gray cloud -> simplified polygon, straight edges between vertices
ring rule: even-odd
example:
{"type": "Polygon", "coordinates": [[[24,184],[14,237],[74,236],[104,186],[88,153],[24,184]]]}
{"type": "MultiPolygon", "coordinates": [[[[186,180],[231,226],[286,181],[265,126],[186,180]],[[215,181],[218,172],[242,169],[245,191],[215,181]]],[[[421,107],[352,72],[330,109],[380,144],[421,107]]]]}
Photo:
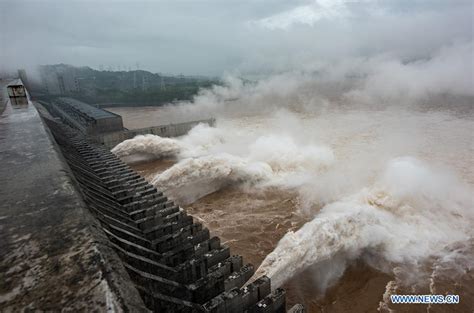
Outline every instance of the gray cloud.
{"type": "Polygon", "coordinates": [[[405,60],[429,57],[444,47],[459,43],[472,42],[472,20],[473,10],[471,1],[330,1],[326,0],[310,1],[227,1],[213,0],[191,1],[18,1],[2,0],[0,4],[1,50],[2,69],[33,66],[39,64],[64,62],[75,65],[134,67],[136,62],[143,68],[156,72],[217,75],[231,71],[242,73],[263,73],[312,68],[346,58],[369,57],[386,54],[405,60]]]}

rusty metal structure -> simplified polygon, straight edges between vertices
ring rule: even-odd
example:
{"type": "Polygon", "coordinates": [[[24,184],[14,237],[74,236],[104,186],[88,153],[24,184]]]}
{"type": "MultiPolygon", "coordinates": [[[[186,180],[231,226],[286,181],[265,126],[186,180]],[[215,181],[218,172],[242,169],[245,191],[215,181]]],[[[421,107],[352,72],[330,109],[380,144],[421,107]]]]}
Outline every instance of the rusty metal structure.
{"type": "Polygon", "coordinates": [[[13,105],[27,105],[28,103],[28,95],[25,87],[20,79],[17,79],[17,80],[7,85],[7,91],[10,101],[13,105]]]}

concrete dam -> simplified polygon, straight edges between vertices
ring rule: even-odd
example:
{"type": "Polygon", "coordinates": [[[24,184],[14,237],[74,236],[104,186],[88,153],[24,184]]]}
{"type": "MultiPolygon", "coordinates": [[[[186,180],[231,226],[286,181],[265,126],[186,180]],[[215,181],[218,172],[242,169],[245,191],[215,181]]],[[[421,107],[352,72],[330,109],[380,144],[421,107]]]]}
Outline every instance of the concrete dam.
{"type": "Polygon", "coordinates": [[[2,199],[6,199],[0,204],[1,256],[2,274],[0,308],[12,311],[27,309],[52,311],[61,310],[83,311],[170,312],[305,312],[300,304],[286,310],[285,290],[278,288],[272,291],[270,278],[263,276],[248,284],[254,272],[254,266],[245,263],[241,256],[235,255],[203,226],[109,151],[115,143],[142,133],[154,133],[163,136],[180,136],[202,121],[213,124],[213,120],[201,121],[130,131],[123,128],[120,116],[65,97],[54,102],[40,102],[19,106],[8,104],[0,119],[2,199]]]}

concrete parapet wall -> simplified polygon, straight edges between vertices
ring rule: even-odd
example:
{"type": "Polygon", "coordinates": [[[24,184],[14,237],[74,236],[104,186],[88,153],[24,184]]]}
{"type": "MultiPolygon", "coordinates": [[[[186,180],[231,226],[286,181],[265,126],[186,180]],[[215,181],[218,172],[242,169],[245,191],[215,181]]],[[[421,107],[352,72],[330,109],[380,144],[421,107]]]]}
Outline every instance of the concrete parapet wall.
{"type": "Polygon", "coordinates": [[[76,181],[48,129],[44,125],[34,106],[31,105],[19,108],[8,107],[2,116],[0,124],[0,275],[0,312],[55,311],[87,312],[98,311],[117,311],[142,312],[147,310],[117,254],[110,246],[110,242],[96,219],[92,215],[84,202],[77,186],[76,181]]]}
{"type": "Polygon", "coordinates": [[[187,122],[174,124],[163,125],[144,128],[131,130],[127,130],[102,134],[92,137],[92,140],[105,146],[110,149],[121,142],[125,140],[130,139],[138,135],[142,135],[149,134],[157,135],[161,137],[175,137],[182,136],[188,133],[192,128],[201,123],[209,124],[211,126],[215,126],[215,119],[211,118],[212,119],[207,119],[187,122]]]}

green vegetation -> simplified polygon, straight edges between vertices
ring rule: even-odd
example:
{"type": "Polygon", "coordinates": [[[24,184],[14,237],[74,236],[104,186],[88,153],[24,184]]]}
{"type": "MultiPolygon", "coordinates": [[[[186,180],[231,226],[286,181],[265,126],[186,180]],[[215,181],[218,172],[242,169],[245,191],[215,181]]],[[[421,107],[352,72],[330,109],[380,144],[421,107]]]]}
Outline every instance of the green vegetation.
{"type": "Polygon", "coordinates": [[[186,76],[180,75],[174,76],[152,73],[143,70],[129,71],[98,71],[88,67],[75,67],[63,64],[48,65],[41,68],[45,84],[45,95],[54,96],[66,95],[88,103],[95,104],[105,107],[110,106],[128,106],[161,105],[175,101],[190,100],[198,93],[201,88],[209,88],[213,85],[222,83],[216,78],[186,76]]]}
{"type": "Polygon", "coordinates": [[[101,89],[97,89],[95,95],[85,95],[79,92],[73,94],[74,97],[89,103],[95,103],[105,107],[110,105],[117,106],[150,105],[161,105],[175,101],[190,100],[198,93],[200,88],[210,88],[214,83],[210,82],[204,83],[186,84],[170,86],[163,89],[159,87],[151,87],[145,90],[135,89],[126,90],[113,88],[101,89]]]}

